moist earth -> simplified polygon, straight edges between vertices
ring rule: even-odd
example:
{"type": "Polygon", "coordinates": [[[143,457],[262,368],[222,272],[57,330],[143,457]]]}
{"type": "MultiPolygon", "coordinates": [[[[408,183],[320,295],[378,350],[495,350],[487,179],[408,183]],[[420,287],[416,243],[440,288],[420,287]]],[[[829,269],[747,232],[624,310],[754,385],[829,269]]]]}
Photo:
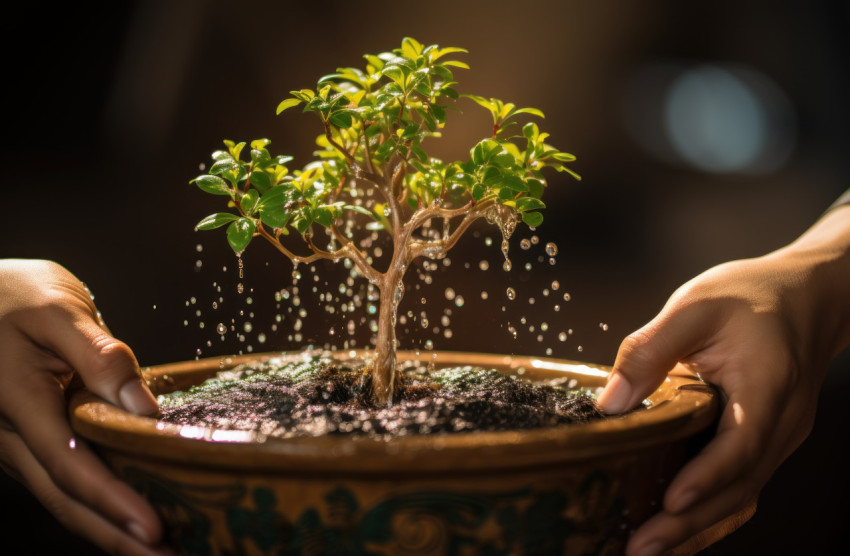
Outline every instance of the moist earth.
{"type": "Polygon", "coordinates": [[[402,369],[403,381],[396,389],[392,406],[377,407],[369,402],[369,374],[363,362],[339,363],[321,357],[306,361],[288,362],[277,360],[240,365],[188,390],[160,396],[161,420],[169,423],[210,427],[216,429],[254,431],[264,436],[283,437],[330,435],[357,435],[384,439],[421,434],[485,431],[523,430],[592,421],[603,417],[593,396],[586,391],[570,389],[558,383],[542,384],[490,370],[470,366],[431,370],[421,364],[410,363],[402,369]]]}

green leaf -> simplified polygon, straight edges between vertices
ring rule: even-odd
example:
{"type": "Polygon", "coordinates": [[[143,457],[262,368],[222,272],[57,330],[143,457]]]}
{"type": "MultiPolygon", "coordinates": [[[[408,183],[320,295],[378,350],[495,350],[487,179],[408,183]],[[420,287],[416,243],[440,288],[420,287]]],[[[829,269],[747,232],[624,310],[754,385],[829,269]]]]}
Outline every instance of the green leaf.
{"type": "Polygon", "coordinates": [[[405,37],[402,41],[401,49],[402,55],[408,58],[413,59],[417,58],[421,53],[423,49],[423,45],[414,39],[410,37],[405,37]]]}
{"type": "Polygon", "coordinates": [[[525,181],[521,178],[517,176],[513,175],[508,175],[498,182],[498,186],[502,188],[509,189],[516,192],[524,192],[528,191],[528,186],[525,181]]]}
{"type": "Polygon", "coordinates": [[[535,178],[529,178],[525,181],[528,186],[528,195],[532,197],[540,198],[544,192],[545,184],[544,182],[535,178]]]}
{"type": "Polygon", "coordinates": [[[255,164],[259,164],[266,165],[271,162],[271,157],[268,151],[264,148],[257,149],[251,149],[251,159],[255,164]]]}
{"type": "Polygon", "coordinates": [[[249,174],[249,178],[252,186],[259,190],[260,192],[264,192],[269,189],[271,185],[271,181],[268,175],[264,171],[260,170],[254,170],[249,174]]]}
{"type": "Polygon", "coordinates": [[[512,111],[510,115],[511,116],[522,113],[525,113],[537,116],[541,118],[545,118],[545,116],[541,110],[534,108],[529,107],[517,109],[512,111]]]}
{"type": "Polygon", "coordinates": [[[536,198],[532,197],[522,197],[516,200],[516,210],[519,212],[538,210],[545,208],[545,204],[540,200],[536,198]]]}
{"type": "Polygon", "coordinates": [[[381,73],[390,79],[396,84],[400,87],[404,87],[405,76],[404,72],[401,67],[396,65],[392,65],[384,68],[381,73]]]}
{"type": "Polygon", "coordinates": [[[452,66],[461,68],[466,69],[470,69],[469,65],[463,62],[454,60],[449,60],[442,63],[445,66],[452,66]]]}
{"type": "Polygon", "coordinates": [[[329,118],[329,122],[339,128],[350,128],[353,124],[352,112],[346,110],[342,110],[331,114],[329,118]]]}
{"type": "Polygon", "coordinates": [[[576,160],[575,156],[569,153],[559,152],[552,155],[555,160],[566,162],[571,162],[576,160]]]}
{"type": "Polygon", "coordinates": [[[225,180],[217,176],[211,175],[203,175],[193,180],[200,189],[208,193],[216,195],[231,195],[232,191],[225,180]]]}
{"type": "Polygon", "coordinates": [[[330,208],[324,207],[320,207],[315,209],[313,213],[314,220],[320,224],[325,227],[329,227],[333,224],[334,218],[334,211],[330,208]]]}
{"type": "Polygon", "coordinates": [[[234,221],[239,217],[231,213],[216,213],[208,216],[203,219],[195,226],[195,230],[209,230],[217,228],[234,221]]]}
{"type": "Polygon", "coordinates": [[[248,216],[252,215],[256,207],[259,197],[258,191],[251,189],[243,195],[240,200],[240,206],[243,212],[248,216]]]}
{"type": "Polygon", "coordinates": [[[276,115],[278,115],[287,109],[299,105],[302,101],[302,99],[296,98],[289,98],[282,101],[277,107],[276,111],[276,115]]]}
{"type": "Polygon", "coordinates": [[[226,172],[231,171],[235,171],[239,168],[239,163],[235,159],[231,158],[226,158],[216,162],[211,166],[210,170],[210,174],[219,175],[226,172]]]}
{"type": "Polygon", "coordinates": [[[486,192],[486,188],[481,184],[475,184],[472,188],[471,196],[474,200],[479,201],[483,198],[486,192]]]}
{"type": "Polygon", "coordinates": [[[237,144],[232,141],[228,140],[224,140],[224,144],[227,146],[229,151],[235,160],[238,160],[241,152],[245,145],[245,142],[241,142],[237,144]]]}
{"type": "Polygon", "coordinates": [[[312,219],[307,216],[303,211],[296,215],[293,220],[293,225],[300,234],[306,233],[312,223],[312,219]]]}
{"type": "Polygon", "coordinates": [[[235,253],[241,253],[251,241],[256,229],[255,221],[249,218],[239,218],[228,226],[226,234],[228,242],[235,253]]]}
{"type": "Polygon", "coordinates": [[[342,208],[346,210],[349,210],[374,218],[374,216],[372,212],[362,206],[352,205],[344,205],[342,208]]]}
{"type": "Polygon", "coordinates": [[[289,186],[276,186],[264,194],[259,201],[258,208],[262,222],[271,227],[277,229],[284,228],[292,216],[292,212],[285,207],[293,200],[293,196],[299,194],[296,190],[289,186]]]}
{"type": "Polygon", "coordinates": [[[522,214],[522,220],[530,227],[538,227],[542,223],[543,219],[543,215],[538,212],[526,212],[522,214]]]}
{"type": "Polygon", "coordinates": [[[257,139],[252,141],[250,145],[251,149],[258,150],[264,149],[269,143],[270,145],[270,140],[265,138],[257,139]]]}
{"type": "Polygon", "coordinates": [[[454,53],[467,53],[469,52],[465,49],[457,47],[448,47],[440,49],[434,51],[431,57],[431,60],[434,61],[447,54],[454,53]]]}

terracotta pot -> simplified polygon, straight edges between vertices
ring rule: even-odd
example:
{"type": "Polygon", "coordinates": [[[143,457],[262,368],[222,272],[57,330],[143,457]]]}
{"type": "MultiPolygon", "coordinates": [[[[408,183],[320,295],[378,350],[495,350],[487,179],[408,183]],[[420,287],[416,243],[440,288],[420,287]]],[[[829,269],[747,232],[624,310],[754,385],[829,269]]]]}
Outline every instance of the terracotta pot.
{"type": "MultiPolygon", "coordinates": [[[[129,414],[82,390],[72,400],[72,424],[77,433],[91,443],[115,472],[142,493],[162,516],[170,543],[183,554],[206,554],[620,554],[630,531],[654,512],[669,481],[701,442],[717,417],[719,404],[715,391],[691,377],[670,377],[648,399],[650,408],[598,422],[529,431],[405,437],[388,442],[354,438],[320,437],[258,441],[252,435],[168,424],[129,414]]],[[[602,386],[609,369],[551,359],[497,355],[439,352],[436,366],[476,365],[536,378],[569,377],[590,388],[602,386]]],[[[274,354],[226,359],[212,359],[152,367],[143,371],[155,394],[195,385],[221,369],[252,359],[267,359],[274,354]]],[[[431,360],[431,354],[399,353],[399,358],[431,360]]]]}

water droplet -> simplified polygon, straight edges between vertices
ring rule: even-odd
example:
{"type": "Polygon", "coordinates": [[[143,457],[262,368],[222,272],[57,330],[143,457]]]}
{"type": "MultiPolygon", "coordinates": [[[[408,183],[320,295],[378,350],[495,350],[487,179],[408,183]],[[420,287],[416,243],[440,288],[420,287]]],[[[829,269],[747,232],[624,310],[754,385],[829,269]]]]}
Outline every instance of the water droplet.
{"type": "Polygon", "coordinates": [[[534,245],[538,244],[539,240],[538,236],[534,235],[532,235],[530,239],[532,244],[534,245]]]}
{"type": "Polygon", "coordinates": [[[244,286],[242,283],[238,283],[236,288],[237,292],[237,293],[242,294],[244,291],[244,286]]]}
{"type": "Polygon", "coordinates": [[[520,245],[521,249],[526,250],[530,249],[531,245],[531,242],[527,239],[522,239],[520,243],[520,245]]]}
{"type": "Polygon", "coordinates": [[[489,237],[485,237],[485,238],[484,242],[487,247],[488,245],[488,247],[492,245],[492,239],[489,237]]]}
{"type": "Polygon", "coordinates": [[[485,260],[481,260],[479,263],[479,268],[483,271],[485,271],[489,269],[489,262],[485,260]]]}
{"type": "Polygon", "coordinates": [[[243,326],[243,328],[246,333],[250,333],[252,331],[253,327],[251,322],[245,322],[243,326]]]}
{"type": "Polygon", "coordinates": [[[203,250],[203,246],[201,244],[197,244],[196,247],[196,251],[198,252],[202,252],[203,250]]]}
{"type": "Polygon", "coordinates": [[[505,260],[503,264],[503,269],[506,273],[507,272],[511,271],[512,267],[512,264],[510,260],[505,260]]]}
{"type": "Polygon", "coordinates": [[[549,259],[549,263],[552,267],[553,266],[556,264],[556,259],[553,257],[549,259]]]}
{"type": "Polygon", "coordinates": [[[534,297],[530,297],[528,301],[529,303],[533,305],[535,302],[536,301],[534,297]]]}
{"type": "Polygon", "coordinates": [[[559,341],[563,342],[567,340],[567,334],[563,331],[559,333],[558,336],[559,341]]]}
{"type": "Polygon", "coordinates": [[[526,262],[524,266],[525,270],[527,271],[531,271],[532,269],[532,265],[530,262],[526,262]]]}
{"type": "Polygon", "coordinates": [[[458,307],[462,307],[465,303],[463,296],[459,295],[455,297],[455,305],[458,307]]]}
{"type": "Polygon", "coordinates": [[[599,323],[599,327],[604,331],[607,331],[608,329],[608,325],[605,323],[599,323]]]}
{"type": "Polygon", "coordinates": [[[554,307],[554,311],[559,312],[560,310],[560,305],[556,304],[554,307]]]}
{"type": "Polygon", "coordinates": [[[580,344],[577,348],[578,353],[583,351],[583,348],[580,344]]]}
{"type": "Polygon", "coordinates": [[[264,333],[260,333],[259,335],[258,333],[257,341],[262,344],[263,342],[264,344],[266,340],[266,336],[264,333]]]}
{"type": "Polygon", "coordinates": [[[541,331],[545,331],[544,332],[548,330],[548,323],[544,322],[540,324],[540,327],[541,331]]]}
{"type": "Polygon", "coordinates": [[[484,300],[488,299],[489,295],[487,291],[482,291],[481,294],[481,299],[484,300]]]}
{"type": "Polygon", "coordinates": [[[222,323],[218,323],[216,329],[217,331],[220,335],[224,335],[227,331],[227,327],[222,323]]]}
{"type": "Polygon", "coordinates": [[[445,291],[445,298],[448,300],[453,300],[455,297],[455,291],[451,288],[446,288],[445,291]]]}
{"type": "Polygon", "coordinates": [[[506,291],[506,294],[509,300],[515,300],[516,296],[516,293],[514,289],[510,287],[508,287],[506,291]]]}
{"type": "Polygon", "coordinates": [[[569,302],[571,299],[571,295],[568,293],[564,293],[563,297],[564,301],[565,301],[569,302]]]}

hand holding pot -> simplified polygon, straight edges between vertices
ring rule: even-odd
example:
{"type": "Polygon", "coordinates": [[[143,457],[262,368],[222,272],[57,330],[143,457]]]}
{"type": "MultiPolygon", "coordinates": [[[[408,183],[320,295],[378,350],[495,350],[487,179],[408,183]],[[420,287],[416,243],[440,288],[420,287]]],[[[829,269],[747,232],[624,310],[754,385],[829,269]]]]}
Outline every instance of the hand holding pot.
{"type": "Polygon", "coordinates": [[[91,390],[107,400],[136,414],[155,414],[158,409],[154,398],[140,377],[138,364],[130,348],[107,333],[85,286],[64,268],[49,261],[21,260],[0,260],[0,435],[0,466],[30,490],[66,527],[112,553],[134,555],[159,553],[149,547],[160,539],[161,530],[158,518],[143,498],[114,476],[88,448],[74,438],[66,412],[65,389],[78,378],[91,390]]]}
{"type": "Polygon", "coordinates": [[[679,547],[676,553],[692,553],[714,542],[744,523],[753,513],[757,495],[778,466],[801,444],[812,428],[819,389],[828,364],[850,341],[850,205],[832,210],[794,243],[763,257],[726,263],[711,269],[680,287],[653,321],[623,340],[610,379],[598,402],[607,413],[618,413],[634,407],[661,383],[670,369],[695,373],[720,389],[727,400],[715,438],[676,476],[665,494],[662,511],[639,528],[630,540],[627,554],[649,556],[679,547]],[[711,527],[736,512],[741,518],[722,527],[711,527]]]}

